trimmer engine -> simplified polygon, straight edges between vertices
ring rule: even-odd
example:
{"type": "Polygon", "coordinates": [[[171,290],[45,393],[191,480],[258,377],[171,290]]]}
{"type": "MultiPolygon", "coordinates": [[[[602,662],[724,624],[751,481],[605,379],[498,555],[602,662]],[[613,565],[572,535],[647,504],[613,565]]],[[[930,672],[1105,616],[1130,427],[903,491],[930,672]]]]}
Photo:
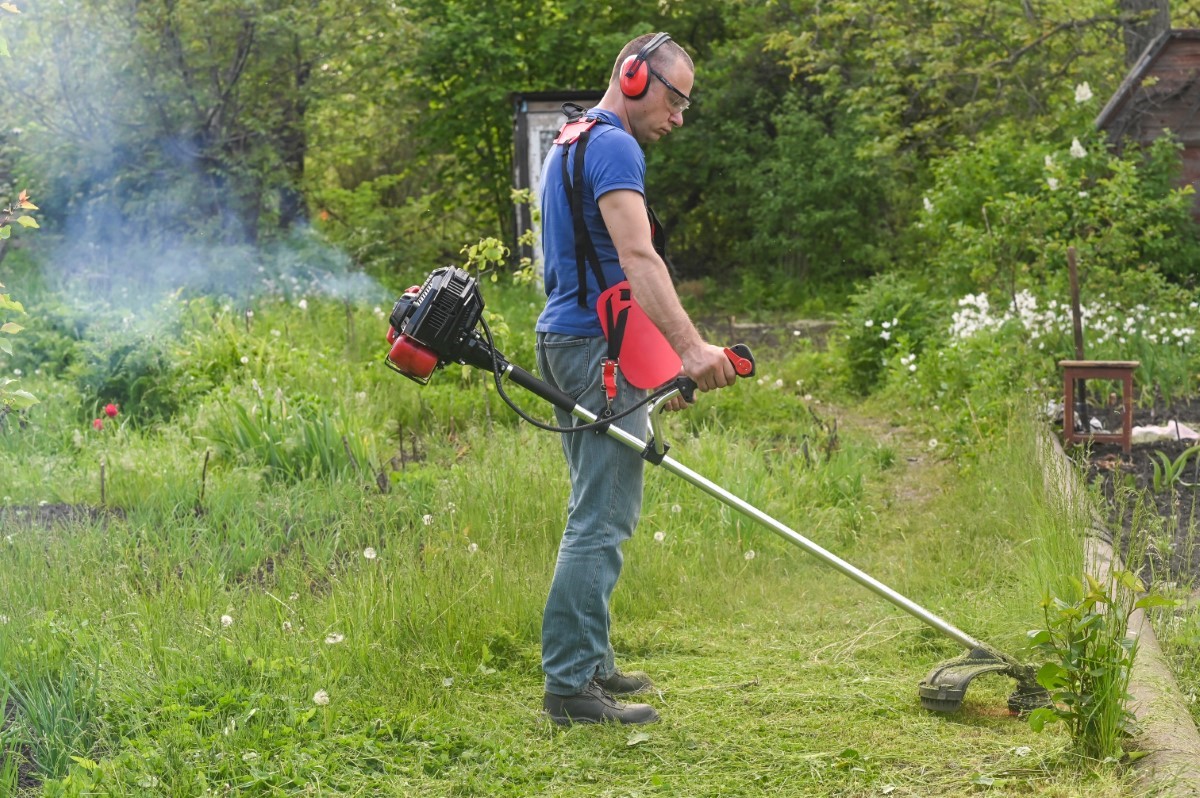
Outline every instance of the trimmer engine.
{"type": "Polygon", "coordinates": [[[476,280],[464,270],[449,266],[432,271],[423,285],[409,288],[396,303],[390,316],[388,340],[392,347],[387,357],[388,367],[423,385],[427,384],[434,370],[450,362],[466,363],[491,370],[493,362],[490,349],[475,329],[483,310],[483,299],[476,280]]]}

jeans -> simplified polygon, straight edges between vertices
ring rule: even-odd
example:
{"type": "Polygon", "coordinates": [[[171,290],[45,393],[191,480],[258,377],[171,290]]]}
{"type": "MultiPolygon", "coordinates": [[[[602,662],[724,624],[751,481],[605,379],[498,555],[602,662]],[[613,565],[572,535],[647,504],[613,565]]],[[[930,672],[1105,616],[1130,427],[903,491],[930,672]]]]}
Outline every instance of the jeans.
{"type": "MultiPolygon", "coordinates": [[[[616,670],[610,634],[609,602],[622,568],[621,544],[632,536],[641,511],[644,463],[639,452],[601,432],[589,431],[560,435],[569,470],[571,487],[567,520],[543,617],[542,652],[546,692],[567,697],[581,692],[593,677],[608,678],[616,670]]],[[[599,415],[606,405],[602,379],[602,363],[608,352],[604,338],[588,338],[552,333],[537,334],[537,359],[542,378],[575,399],[577,404],[599,415]]],[[[612,412],[616,413],[645,398],[645,391],[633,387],[620,377],[612,412]]],[[[645,439],[648,410],[644,407],[615,423],[622,429],[639,438],[645,439]]],[[[565,410],[555,408],[559,427],[583,423],[565,410]]]]}

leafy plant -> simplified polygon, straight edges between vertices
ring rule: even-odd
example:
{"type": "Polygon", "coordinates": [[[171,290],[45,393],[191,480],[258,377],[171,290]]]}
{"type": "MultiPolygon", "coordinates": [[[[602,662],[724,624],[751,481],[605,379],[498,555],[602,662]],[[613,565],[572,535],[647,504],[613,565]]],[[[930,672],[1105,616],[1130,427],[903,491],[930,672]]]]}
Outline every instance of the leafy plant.
{"type": "MultiPolygon", "coordinates": [[[[0,242],[11,238],[13,220],[22,227],[29,228],[40,227],[33,217],[21,211],[37,210],[37,206],[32,203],[27,191],[22,190],[19,195],[17,203],[0,211],[0,242]]],[[[20,410],[36,404],[38,400],[28,392],[11,386],[18,381],[12,378],[6,377],[0,380],[0,420],[13,409],[20,410]]],[[[20,302],[13,300],[9,294],[0,293],[0,313],[25,314],[24,309],[20,302]]],[[[19,324],[0,316],[0,334],[12,336],[20,332],[24,328],[19,324]]],[[[0,336],[0,352],[12,357],[13,351],[11,342],[0,336]]],[[[0,282],[0,292],[5,288],[0,282]]],[[[6,44],[3,53],[7,55],[6,44]]]]}
{"type": "Polygon", "coordinates": [[[1121,570],[1113,573],[1110,585],[1086,574],[1087,585],[1076,582],[1081,597],[1073,601],[1066,601],[1047,592],[1041,604],[1045,621],[1045,628],[1029,633],[1035,648],[1053,658],[1039,669],[1036,680],[1051,693],[1055,707],[1036,709],[1029,717],[1030,727],[1040,732],[1047,723],[1064,722],[1081,753],[1096,760],[1122,757],[1121,741],[1134,729],[1134,717],[1128,706],[1131,699],[1127,689],[1138,644],[1127,635],[1129,615],[1134,610],[1174,604],[1171,600],[1153,593],[1147,594],[1144,584],[1133,572],[1121,570]]]}
{"type": "Polygon", "coordinates": [[[366,446],[358,436],[348,431],[345,422],[316,402],[289,408],[281,389],[268,401],[256,380],[252,384],[259,400],[249,406],[231,397],[227,402],[223,413],[212,419],[208,426],[208,437],[224,453],[231,458],[264,467],[270,475],[284,479],[347,475],[370,467],[366,446]]]}
{"type": "Polygon", "coordinates": [[[1200,454],[1200,444],[1186,450],[1173,460],[1163,450],[1155,451],[1154,455],[1158,458],[1158,462],[1151,461],[1153,468],[1153,490],[1157,493],[1161,493],[1171,489],[1177,484],[1184,487],[1196,487],[1196,483],[1183,482],[1183,473],[1189,459],[1194,455],[1200,454]]]}
{"type": "Polygon", "coordinates": [[[937,305],[914,281],[893,272],[876,276],[851,298],[851,306],[844,318],[846,326],[846,355],[851,387],[860,394],[870,393],[880,385],[883,370],[892,356],[904,353],[919,354],[936,332],[937,305]]]}

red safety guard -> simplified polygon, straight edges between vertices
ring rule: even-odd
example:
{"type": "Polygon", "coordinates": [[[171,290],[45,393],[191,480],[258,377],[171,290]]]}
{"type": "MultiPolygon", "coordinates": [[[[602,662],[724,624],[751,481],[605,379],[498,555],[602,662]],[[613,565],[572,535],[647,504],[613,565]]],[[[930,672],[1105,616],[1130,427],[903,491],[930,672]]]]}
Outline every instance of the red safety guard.
{"type": "Polygon", "coordinates": [[[679,375],[682,367],[682,361],[663,335],[632,297],[628,281],[623,281],[601,293],[597,305],[598,314],[605,337],[610,340],[614,333],[620,337],[620,347],[617,353],[621,372],[630,384],[641,389],[657,388],[679,375]],[[609,319],[618,320],[624,314],[623,330],[609,329],[609,319]]]}

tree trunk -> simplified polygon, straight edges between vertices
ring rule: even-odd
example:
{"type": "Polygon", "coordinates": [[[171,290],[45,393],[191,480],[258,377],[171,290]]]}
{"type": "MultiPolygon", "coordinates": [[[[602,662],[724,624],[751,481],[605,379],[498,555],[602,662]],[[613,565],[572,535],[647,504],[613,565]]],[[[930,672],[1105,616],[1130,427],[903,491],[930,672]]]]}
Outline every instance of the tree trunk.
{"type": "Polygon", "coordinates": [[[1133,66],[1151,42],[1157,37],[1170,29],[1169,0],[1118,0],[1118,6],[1123,18],[1123,28],[1125,51],[1126,66],[1133,66]]]}

